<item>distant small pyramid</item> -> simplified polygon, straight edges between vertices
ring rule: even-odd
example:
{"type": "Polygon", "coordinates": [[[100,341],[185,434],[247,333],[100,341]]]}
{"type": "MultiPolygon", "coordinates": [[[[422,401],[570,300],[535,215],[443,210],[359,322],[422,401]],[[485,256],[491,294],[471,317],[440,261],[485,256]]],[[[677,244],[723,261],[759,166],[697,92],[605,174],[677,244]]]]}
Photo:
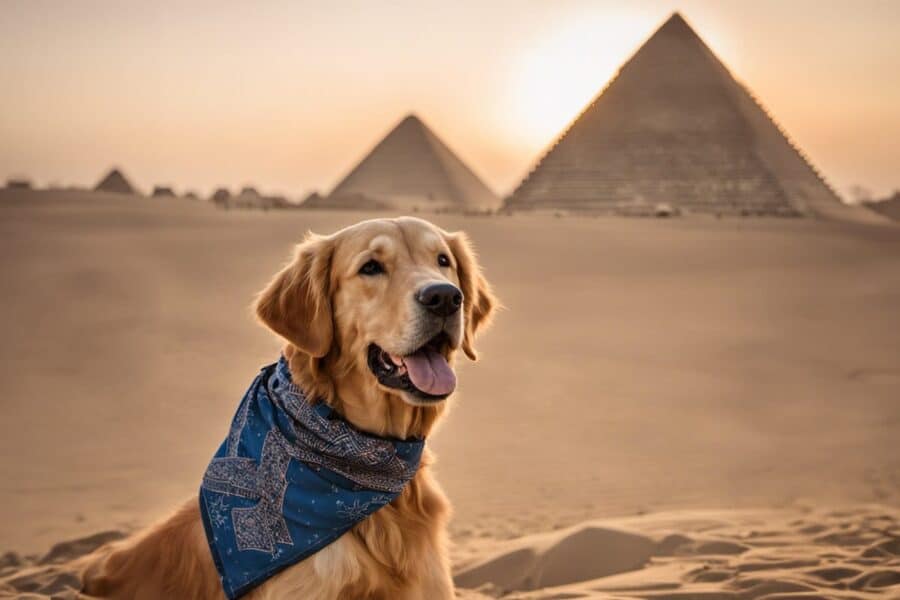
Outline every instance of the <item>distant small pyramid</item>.
{"type": "Polygon", "coordinates": [[[94,187],[95,191],[108,192],[123,194],[137,194],[137,191],[119,169],[114,168],[94,187]]]}
{"type": "Polygon", "coordinates": [[[333,190],[327,197],[310,198],[304,203],[304,207],[321,208],[365,208],[378,209],[471,211],[493,210],[499,206],[500,200],[416,115],[409,115],[388,133],[374,148],[333,190]]]}
{"type": "Polygon", "coordinates": [[[900,189],[890,197],[877,201],[866,202],[865,206],[875,212],[895,221],[900,221],[900,189]]]}
{"type": "Polygon", "coordinates": [[[637,206],[667,206],[680,211],[718,214],[787,215],[815,215],[873,222],[879,220],[866,211],[845,205],[745,87],[740,85],[678,12],[673,14],[626,62],[604,90],[581,112],[505,202],[506,210],[543,210],[582,212],[627,212],[637,206]]]}
{"type": "Polygon", "coordinates": [[[322,198],[321,194],[317,191],[312,191],[301,201],[300,205],[302,206],[309,201],[313,205],[317,203],[317,202],[321,202],[322,198]]]}

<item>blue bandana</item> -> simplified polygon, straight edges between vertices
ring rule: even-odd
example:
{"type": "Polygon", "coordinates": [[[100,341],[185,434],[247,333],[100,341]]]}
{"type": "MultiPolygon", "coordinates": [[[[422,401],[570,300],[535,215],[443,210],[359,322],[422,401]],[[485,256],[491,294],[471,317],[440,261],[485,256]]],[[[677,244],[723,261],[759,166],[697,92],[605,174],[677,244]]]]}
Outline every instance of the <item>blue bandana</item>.
{"type": "Polygon", "coordinates": [[[398,441],[377,437],[357,431],[324,403],[310,404],[301,390],[294,385],[284,357],[277,363],[264,368],[247,391],[232,422],[230,432],[206,470],[200,490],[200,505],[206,536],[227,598],[236,599],[283,569],[319,551],[380,508],[391,502],[416,473],[425,441],[398,441]]]}

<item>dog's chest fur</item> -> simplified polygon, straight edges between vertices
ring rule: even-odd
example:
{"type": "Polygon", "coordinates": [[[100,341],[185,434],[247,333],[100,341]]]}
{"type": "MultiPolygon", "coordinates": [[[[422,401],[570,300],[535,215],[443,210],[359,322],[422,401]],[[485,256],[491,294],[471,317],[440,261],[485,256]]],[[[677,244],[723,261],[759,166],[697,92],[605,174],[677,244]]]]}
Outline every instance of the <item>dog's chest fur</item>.
{"type": "Polygon", "coordinates": [[[422,598],[426,590],[434,589],[437,597],[444,597],[437,591],[449,584],[445,553],[445,532],[450,510],[448,501],[427,468],[431,456],[423,456],[423,466],[395,501],[375,513],[336,541],[311,557],[275,576],[255,590],[250,597],[254,600],[273,599],[291,596],[311,599],[385,599],[422,598]],[[435,578],[448,581],[430,581],[435,578]]]}

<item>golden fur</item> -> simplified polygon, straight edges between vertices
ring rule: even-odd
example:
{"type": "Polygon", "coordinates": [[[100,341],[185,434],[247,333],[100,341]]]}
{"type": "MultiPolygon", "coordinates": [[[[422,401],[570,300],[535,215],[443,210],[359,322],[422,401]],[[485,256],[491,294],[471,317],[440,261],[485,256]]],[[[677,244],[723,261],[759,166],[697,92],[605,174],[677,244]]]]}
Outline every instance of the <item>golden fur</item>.
{"type": "MultiPolygon", "coordinates": [[[[427,282],[450,282],[462,289],[464,297],[462,316],[445,352],[451,365],[456,348],[475,360],[473,337],[488,321],[496,302],[463,233],[447,233],[418,218],[369,220],[326,237],[310,235],[298,246],[294,258],[257,298],[256,313],[263,323],[288,341],[284,351],[295,380],[311,397],[325,400],[360,430],[401,439],[429,435],[447,402],[423,404],[377,382],[366,364],[366,349],[371,342],[401,355],[416,343],[414,291],[427,282]],[[389,277],[368,278],[357,275],[360,265],[372,257],[385,264],[389,277]],[[435,259],[440,252],[453,258],[449,268],[440,268],[435,259]]],[[[446,528],[451,506],[429,471],[433,458],[426,448],[419,471],[394,502],[378,511],[325,549],[276,575],[247,595],[250,599],[301,598],[305,600],[440,600],[454,597],[446,546],[446,528]]],[[[103,547],[80,561],[86,596],[119,599],[220,599],[224,597],[204,534],[197,499],[193,498],[171,517],[126,540],[103,547]]]]}

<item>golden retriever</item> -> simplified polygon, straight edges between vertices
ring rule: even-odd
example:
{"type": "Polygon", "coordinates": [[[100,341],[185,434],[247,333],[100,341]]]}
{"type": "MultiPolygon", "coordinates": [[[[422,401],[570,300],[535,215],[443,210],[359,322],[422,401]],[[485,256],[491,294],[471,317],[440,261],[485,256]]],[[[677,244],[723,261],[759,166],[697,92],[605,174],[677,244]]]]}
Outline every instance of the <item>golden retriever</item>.
{"type": "MultiPolygon", "coordinates": [[[[464,233],[448,233],[423,220],[406,217],[365,221],[324,237],[310,234],[297,248],[294,258],[259,295],[255,308],[260,321],[288,342],[283,350],[295,382],[312,398],[324,400],[361,431],[400,439],[428,436],[443,411],[456,383],[451,364],[459,348],[474,361],[473,337],[489,320],[496,303],[464,233]]],[[[319,552],[276,574],[245,596],[254,599],[296,598],[304,600],[364,599],[399,600],[443,600],[455,596],[446,547],[446,528],[451,506],[428,469],[433,460],[426,447],[419,470],[397,498],[319,552]]],[[[168,519],[128,539],[104,547],[82,560],[83,592],[90,597],[125,599],[218,599],[225,598],[203,529],[198,501],[195,497],[168,519]]]]}

